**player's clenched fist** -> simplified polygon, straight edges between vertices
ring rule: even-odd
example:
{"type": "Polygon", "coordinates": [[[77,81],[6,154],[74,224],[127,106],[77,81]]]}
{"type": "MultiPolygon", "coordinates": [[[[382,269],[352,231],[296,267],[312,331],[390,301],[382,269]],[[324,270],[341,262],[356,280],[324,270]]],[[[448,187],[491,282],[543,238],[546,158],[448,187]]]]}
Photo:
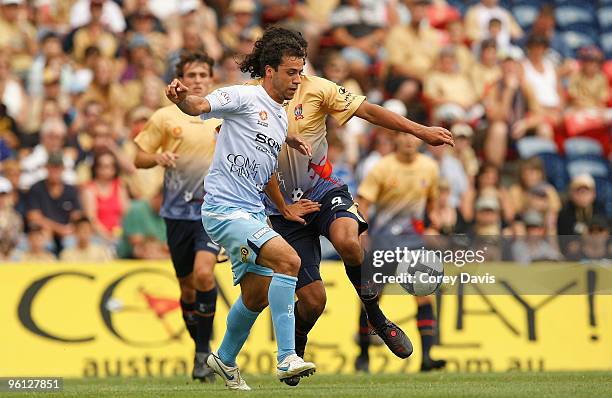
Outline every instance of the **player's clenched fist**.
{"type": "Polygon", "coordinates": [[[188,88],[177,79],[174,79],[166,88],[165,93],[168,99],[174,103],[177,104],[185,100],[188,94],[188,88]]]}
{"type": "Polygon", "coordinates": [[[176,154],[172,152],[166,151],[167,152],[163,152],[156,155],[155,160],[158,165],[164,167],[176,167],[176,162],[179,156],[176,154]]]}

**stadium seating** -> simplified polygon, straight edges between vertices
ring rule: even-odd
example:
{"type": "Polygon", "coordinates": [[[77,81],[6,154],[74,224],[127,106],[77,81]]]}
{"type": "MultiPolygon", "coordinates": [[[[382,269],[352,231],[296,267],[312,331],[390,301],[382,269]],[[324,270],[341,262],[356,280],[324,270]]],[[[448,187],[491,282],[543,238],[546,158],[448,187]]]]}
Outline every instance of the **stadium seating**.
{"type": "Polygon", "coordinates": [[[598,20],[600,29],[605,32],[612,30],[612,2],[610,6],[603,7],[598,10],[597,13],[598,20]]]}
{"type": "Polygon", "coordinates": [[[520,157],[524,159],[528,158],[545,153],[552,153],[557,154],[558,150],[555,144],[550,140],[538,137],[525,137],[517,142],[517,147],[520,157]]]}
{"type": "Polygon", "coordinates": [[[581,156],[587,155],[600,157],[603,156],[603,150],[601,144],[597,141],[591,138],[585,137],[573,137],[575,138],[570,138],[565,141],[564,144],[565,155],[570,159],[575,159],[581,156]]]}
{"type": "Polygon", "coordinates": [[[564,146],[565,150],[565,155],[569,158],[576,158],[584,155],[597,156],[603,156],[603,149],[600,143],[592,138],[584,137],[576,137],[565,140],[564,146]]]}
{"type": "Polygon", "coordinates": [[[517,7],[515,6],[530,5],[539,8],[548,3],[548,0],[514,0],[511,2],[513,7],[517,7]]]}
{"type": "Polygon", "coordinates": [[[565,5],[555,8],[555,14],[557,25],[560,29],[566,30],[570,26],[574,24],[581,23],[592,25],[596,23],[596,15],[593,9],[587,4],[585,4],[581,7],[570,5],[565,5]]]}
{"type": "MultiPolygon", "coordinates": [[[[567,31],[561,34],[561,35],[565,43],[572,51],[575,57],[577,51],[582,47],[596,44],[596,39],[590,34],[578,31],[567,31]]],[[[611,47],[612,45],[612,39],[611,41],[611,47]]]]}
{"type": "Polygon", "coordinates": [[[599,0],[553,0],[555,1],[551,1],[556,7],[563,6],[573,6],[580,7],[587,6],[593,9],[598,5],[597,1],[599,0]]]}
{"type": "Polygon", "coordinates": [[[564,159],[559,155],[558,150],[554,142],[540,137],[525,137],[517,142],[517,149],[520,157],[524,159],[536,156],[540,158],[543,162],[548,182],[552,184],[556,189],[561,191],[566,189],[568,180],[564,159]]]}
{"type": "Polygon", "coordinates": [[[461,14],[462,15],[464,15],[467,9],[466,5],[465,4],[462,0],[448,0],[447,3],[452,7],[458,10],[461,14]]]}
{"type": "Polygon", "coordinates": [[[522,4],[520,5],[516,5],[512,8],[512,12],[521,28],[524,30],[529,30],[529,29],[535,20],[538,15],[540,8],[538,5],[530,4],[522,4]]]}
{"type": "Polygon", "coordinates": [[[611,182],[609,178],[607,182],[606,194],[605,199],[606,197],[606,202],[605,204],[607,216],[608,218],[612,219],[612,180],[611,182]]]}
{"type": "Polygon", "coordinates": [[[600,41],[602,49],[604,52],[606,60],[607,59],[611,59],[612,57],[612,31],[610,32],[606,32],[601,34],[600,37],[600,41]]]}

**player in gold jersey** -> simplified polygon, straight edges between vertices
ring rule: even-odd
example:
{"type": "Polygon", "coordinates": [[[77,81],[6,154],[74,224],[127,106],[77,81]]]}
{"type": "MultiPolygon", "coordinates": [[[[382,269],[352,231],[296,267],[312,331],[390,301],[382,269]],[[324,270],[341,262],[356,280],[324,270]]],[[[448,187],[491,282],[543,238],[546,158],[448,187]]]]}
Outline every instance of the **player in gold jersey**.
{"type": "MultiPolygon", "coordinates": [[[[423,237],[426,213],[433,229],[438,229],[438,215],[436,204],[438,194],[439,168],[434,160],[418,152],[421,141],[413,136],[398,133],[396,140],[396,151],[382,158],[365,177],[358,190],[358,204],[365,215],[371,207],[375,206],[375,212],[368,221],[369,225],[368,237],[369,243],[367,253],[372,253],[376,250],[389,250],[394,251],[398,248],[403,249],[416,250],[424,246],[423,237]]],[[[432,360],[429,353],[434,342],[435,320],[431,297],[416,297],[418,307],[417,314],[417,325],[421,339],[422,349],[421,371],[427,371],[445,366],[445,360],[432,360]]],[[[361,352],[356,361],[356,370],[368,371],[369,354],[369,336],[365,335],[365,325],[360,321],[360,344],[361,352]]],[[[366,264],[372,264],[372,259],[369,255],[366,264]]],[[[386,264],[391,268],[395,268],[398,264],[386,264]]]]}
{"type": "MultiPolygon", "coordinates": [[[[181,291],[180,302],[184,320],[196,347],[196,352],[192,377],[204,381],[214,381],[214,374],[206,364],[205,359],[210,350],[209,342],[211,337],[217,297],[217,291],[213,271],[221,248],[206,235],[201,220],[201,207],[204,194],[204,179],[212,162],[216,138],[216,128],[221,124],[221,120],[211,119],[204,121],[196,116],[188,116],[173,104],[155,111],[135,141],[138,147],[135,163],[138,168],[164,167],[164,198],[160,212],[166,223],[168,244],[172,261],[181,291]]],[[[203,97],[208,94],[212,85],[213,66],[214,62],[207,54],[200,52],[184,53],[176,67],[176,76],[188,87],[190,92],[203,97]]]]}
{"type": "MultiPolygon", "coordinates": [[[[423,126],[367,101],[365,97],[356,95],[328,80],[313,76],[304,76],[292,100],[285,105],[289,118],[289,134],[299,135],[312,146],[312,158],[306,157],[291,149],[284,146],[279,154],[276,179],[281,192],[287,204],[304,198],[321,203],[321,210],[305,217],[306,225],[285,220],[269,199],[266,204],[272,225],[297,251],[302,260],[296,290],[298,298],[295,308],[296,330],[296,352],[303,357],[308,334],[325,307],[326,297],[319,271],[321,256],[319,240],[321,235],[326,236],[334,246],[344,262],[347,275],[354,286],[366,310],[369,322],[393,353],[402,358],[408,357],[412,352],[412,345],[403,331],[384,316],[377,302],[377,295],[366,288],[362,288],[361,269],[364,259],[363,249],[358,236],[367,229],[367,224],[359,213],[344,182],[333,173],[332,166],[327,157],[327,146],[325,120],[329,114],[343,125],[354,115],[374,124],[393,130],[412,134],[433,145],[453,144],[452,134],[444,128],[423,126]]],[[[307,43],[298,32],[272,26],[255,45],[255,51],[242,64],[242,71],[256,77],[261,66],[257,45],[278,36],[294,36],[306,49],[307,43]]]]}

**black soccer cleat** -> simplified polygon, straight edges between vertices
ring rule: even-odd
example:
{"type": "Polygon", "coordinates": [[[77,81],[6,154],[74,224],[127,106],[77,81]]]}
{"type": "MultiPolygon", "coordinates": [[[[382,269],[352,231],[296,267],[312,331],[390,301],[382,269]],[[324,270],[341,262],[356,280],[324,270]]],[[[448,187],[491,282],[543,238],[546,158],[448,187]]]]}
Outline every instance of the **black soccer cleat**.
{"type": "Polygon", "coordinates": [[[355,366],[355,371],[358,372],[369,373],[369,358],[365,356],[361,355],[356,358],[354,366],[355,366]]]}
{"type": "Polygon", "coordinates": [[[293,377],[282,379],[281,381],[290,386],[294,387],[298,385],[300,381],[301,376],[293,376],[293,377]]]}
{"type": "Polygon", "coordinates": [[[207,365],[206,360],[210,353],[196,353],[194,360],[194,365],[192,373],[192,380],[198,380],[203,383],[215,383],[215,374],[213,370],[207,365]]]}
{"type": "Polygon", "coordinates": [[[446,366],[446,360],[435,360],[429,359],[427,360],[423,360],[421,364],[420,371],[423,372],[428,372],[433,370],[442,369],[446,366]]]}
{"type": "Polygon", "coordinates": [[[309,369],[304,371],[297,375],[291,377],[280,379],[280,381],[290,386],[294,387],[298,385],[300,381],[301,378],[305,377],[309,377],[315,373],[317,369],[309,369]]]}
{"type": "Polygon", "coordinates": [[[382,326],[378,328],[373,328],[374,332],[380,337],[391,351],[394,354],[400,358],[404,359],[409,357],[413,351],[412,343],[405,333],[396,325],[389,320],[385,320],[382,326]]]}

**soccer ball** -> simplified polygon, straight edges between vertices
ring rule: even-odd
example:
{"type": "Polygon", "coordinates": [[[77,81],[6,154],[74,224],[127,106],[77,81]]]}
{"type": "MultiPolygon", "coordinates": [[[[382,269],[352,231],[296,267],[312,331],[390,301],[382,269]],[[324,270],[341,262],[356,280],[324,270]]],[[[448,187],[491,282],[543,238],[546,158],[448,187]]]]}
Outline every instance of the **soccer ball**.
{"type": "Polygon", "coordinates": [[[302,197],[304,193],[303,192],[301,188],[295,188],[292,193],[291,196],[292,201],[295,202],[299,201],[302,197]]]}
{"type": "Polygon", "coordinates": [[[442,282],[442,278],[444,274],[443,262],[440,256],[436,255],[432,252],[427,252],[426,256],[420,257],[418,261],[414,265],[414,260],[410,259],[400,262],[396,270],[396,277],[404,274],[413,276],[409,279],[399,285],[408,293],[415,296],[427,296],[433,294],[438,289],[442,282]]]}

